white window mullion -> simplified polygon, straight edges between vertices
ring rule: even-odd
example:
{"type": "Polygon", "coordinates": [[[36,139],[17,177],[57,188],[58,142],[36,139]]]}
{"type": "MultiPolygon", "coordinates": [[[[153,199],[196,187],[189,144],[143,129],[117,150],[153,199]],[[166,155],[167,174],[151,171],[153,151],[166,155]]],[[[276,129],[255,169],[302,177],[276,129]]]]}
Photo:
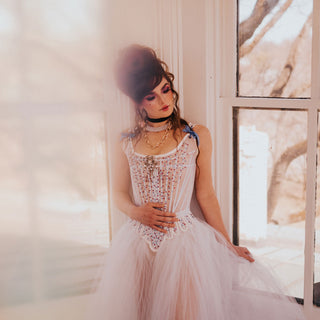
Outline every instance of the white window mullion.
{"type": "Polygon", "coordinates": [[[308,112],[308,134],[307,157],[307,176],[306,199],[306,211],[305,254],[305,271],[304,276],[305,280],[304,291],[304,300],[305,310],[308,315],[313,307],[313,281],[314,259],[314,236],[316,201],[316,174],[317,138],[317,109],[315,105],[314,107],[310,108],[308,112]]]}
{"type": "Polygon", "coordinates": [[[234,106],[243,107],[253,107],[258,108],[260,107],[264,109],[271,108],[269,109],[277,108],[296,109],[300,109],[304,110],[307,109],[315,104],[320,105],[320,99],[315,99],[311,101],[310,99],[292,99],[270,98],[248,98],[238,97],[236,98],[225,98],[224,100],[230,104],[234,106]]]}
{"type": "Polygon", "coordinates": [[[320,1],[314,0],[313,3],[312,38],[312,57],[311,80],[311,95],[312,99],[319,99],[320,97],[320,43],[319,38],[320,40],[320,1]]]}
{"type": "Polygon", "coordinates": [[[220,43],[221,39],[220,32],[220,22],[221,18],[220,11],[221,6],[218,1],[214,2],[209,0],[205,0],[206,26],[205,30],[206,34],[206,43],[205,47],[206,51],[206,62],[205,66],[206,70],[206,112],[207,116],[205,124],[213,134],[213,152],[212,157],[214,160],[212,164],[213,183],[216,191],[220,190],[219,180],[217,177],[217,168],[218,164],[217,159],[217,124],[217,115],[221,107],[218,107],[216,97],[219,91],[219,87],[220,81],[216,75],[221,73],[220,70],[220,51],[216,50],[221,48],[220,43]]]}
{"type": "MultiPolygon", "coordinates": [[[[219,198],[227,227],[229,232],[232,227],[232,211],[233,207],[232,190],[233,171],[232,158],[232,107],[243,107],[267,109],[307,110],[308,114],[308,120],[307,135],[308,139],[307,152],[307,175],[306,198],[305,245],[304,286],[304,309],[308,320],[317,319],[320,315],[320,308],[313,306],[314,246],[315,220],[316,205],[317,169],[316,157],[317,153],[318,126],[317,121],[320,105],[320,1],[313,0],[312,45],[311,88],[311,99],[296,99],[245,97],[236,97],[237,45],[236,17],[237,13],[237,1],[219,1],[213,5],[207,4],[207,8],[213,7],[219,10],[218,22],[214,25],[220,27],[218,38],[213,37],[214,31],[207,33],[207,42],[209,43],[210,37],[216,40],[218,48],[207,48],[206,56],[217,60],[213,65],[214,74],[217,78],[218,85],[212,82],[210,76],[212,72],[212,68],[207,68],[207,85],[214,86],[215,94],[215,109],[211,113],[214,117],[213,130],[215,137],[215,164],[216,182],[219,192],[219,198]],[[211,50],[215,54],[210,54],[211,50]]],[[[208,91],[207,96],[208,107],[211,107],[211,96],[212,92],[208,91]]],[[[207,15],[207,28],[212,24],[209,11],[207,15]]],[[[218,19],[215,12],[214,18],[218,19]]]]}
{"type": "MultiPolygon", "coordinates": [[[[213,8],[218,9],[218,16],[216,13],[215,17],[218,21],[218,35],[216,40],[219,41],[215,50],[217,57],[217,61],[215,65],[215,75],[219,83],[216,87],[216,107],[214,128],[215,156],[216,191],[220,203],[224,221],[229,234],[232,235],[233,200],[232,189],[233,185],[232,168],[232,104],[226,99],[235,97],[236,89],[236,76],[237,54],[234,49],[237,43],[236,28],[237,20],[236,1],[221,1],[213,8]]],[[[206,78],[210,77],[209,73],[206,78]]]]}
{"type": "Polygon", "coordinates": [[[236,86],[237,54],[237,50],[234,49],[237,48],[237,36],[236,32],[237,28],[237,9],[236,0],[232,1],[223,1],[222,5],[222,9],[221,30],[222,34],[221,41],[222,53],[221,60],[223,68],[223,72],[219,75],[221,76],[220,97],[235,97],[236,93],[236,86]]]}
{"type": "Polygon", "coordinates": [[[307,179],[306,202],[306,216],[305,249],[305,284],[304,293],[305,311],[308,319],[314,319],[320,317],[320,308],[315,307],[313,304],[314,267],[315,235],[315,218],[316,208],[317,168],[317,150],[318,128],[318,109],[320,105],[319,97],[320,99],[320,53],[320,2],[317,0],[313,0],[313,7],[312,34],[312,56],[311,79],[311,97],[310,101],[311,105],[309,108],[308,117],[308,138],[307,161],[307,179]]]}

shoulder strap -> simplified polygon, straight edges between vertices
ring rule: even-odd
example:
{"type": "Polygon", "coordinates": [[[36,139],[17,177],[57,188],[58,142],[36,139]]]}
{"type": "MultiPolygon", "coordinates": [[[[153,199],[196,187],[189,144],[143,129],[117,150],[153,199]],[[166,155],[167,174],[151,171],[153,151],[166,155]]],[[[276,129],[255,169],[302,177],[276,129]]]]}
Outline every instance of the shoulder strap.
{"type": "Polygon", "coordinates": [[[184,130],[183,128],[183,132],[189,133],[189,137],[191,138],[192,137],[196,139],[197,146],[199,147],[200,143],[199,137],[197,133],[193,130],[194,125],[190,122],[189,124],[185,125],[184,130]]]}
{"type": "Polygon", "coordinates": [[[135,137],[135,133],[131,131],[127,131],[129,132],[121,132],[121,134],[120,141],[121,141],[126,138],[131,138],[135,137]]]}
{"type": "Polygon", "coordinates": [[[133,149],[132,144],[132,138],[136,137],[135,136],[135,133],[132,131],[128,131],[126,132],[121,132],[120,141],[120,142],[122,149],[127,156],[131,153],[132,153],[133,149]]]}

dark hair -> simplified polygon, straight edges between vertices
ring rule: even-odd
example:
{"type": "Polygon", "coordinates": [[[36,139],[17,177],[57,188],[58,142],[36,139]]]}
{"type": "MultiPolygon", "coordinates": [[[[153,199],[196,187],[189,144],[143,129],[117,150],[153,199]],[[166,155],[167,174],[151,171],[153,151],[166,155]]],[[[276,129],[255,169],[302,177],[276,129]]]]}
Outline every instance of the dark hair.
{"type": "MultiPolygon", "coordinates": [[[[158,58],[154,50],[148,47],[136,44],[133,44],[121,50],[115,65],[115,77],[117,85],[121,91],[132,99],[136,104],[136,126],[133,132],[134,136],[138,137],[137,141],[141,137],[142,129],[139,125],[139,121],[144,120],[146,115],[142,114],[138,106],[142,101],[145,96],[157,86],[158,86],[164,77],[167,80],[173,93],[175,107],[170,119],[172,125],[174,137],[178,144],[177,131],[182,134],[182,126],[188,125],[187,121],[180,117],[180,110],[178,105],[179,95],[175,90],[173,85],[174,75],[168,71],[168,67],[166,63],[158,58]]],[[[198,146],[198,158],[200,151],[198,146]]]]}
{"type": "MultiPolygon", "coordinates": [[[[165,62],[158,58],[154,50],[148,47],[136,44],[133,44],[121,50],[115,65],[115,76],[116,82],[120,90],[128,96],[138,105],[142,102],[143,98],[158,85],[159,85],[163,78],[167,80],[173,93],[175,106],[171,118],[172,126],[175,135],[177,129],[181,129],[181,126],[188,123],[180,117],[180,111],[178,104],[179,95],[175,90],[173,85],[174,75],[168,71],[168,67],[165,62]]],[[[144,119],[145,115],[141,114],[140,109],[136,106],[136,123],[144,119]]],[[[135,129],[135,134],[141,135],[141,129],[138,125],[135,129]]]]}
{"type": "Polygon", "coordinates": [[[161,82],[163,77],[169,78],[171,77],[166,76],[166,72],[164,69],[165,64],[157,58],[156,53],[150,48],[135,44],[121,50],[115,66],[115,75],[117,84],[120,89],[135,102],[139,104],[147,94],[151,91],[161,82]]]}

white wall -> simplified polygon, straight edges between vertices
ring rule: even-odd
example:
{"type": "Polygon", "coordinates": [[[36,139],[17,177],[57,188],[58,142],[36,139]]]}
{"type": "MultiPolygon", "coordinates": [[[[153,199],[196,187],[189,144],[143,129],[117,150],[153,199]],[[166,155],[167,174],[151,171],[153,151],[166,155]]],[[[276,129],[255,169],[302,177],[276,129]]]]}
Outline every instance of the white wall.
{"type": "Polygon", "coordinates": [[[182,17],[183,61],[183,82],[184,104],[184,114],[187,121],[207,125],[206,100],[206,81],[205,66],[206,58],[205,37],[206,33],[205,26],[205,1],[198,1],[184,0],[182,7],[182,17]]]}
{"type": "MultiPolygon", "coordinates": [[[[118,0],[113,2],[110,7],[112,19],[110,23],[110,32],[109,36],[112,55],[116,56],[117,51],[121,48],[132,43],[137,43],[149,46],[155,49],[157,53],[168,65],[170,70],[175,76],[175,86],[180,95],[180,107],[183,115],[187,121],[207,125],[208,119],[206,104],[206,50],[205,46],[206,28],[205,1],[177,0],[150,1],[146,0],[137,0],[133,3],[129,0],[118,0]]],[[[111,107],[109,114],[111,142],[109,146],[110,155],[118,142],[119,132],[129,127],[133,119],[132,107],[127,99],[120,94],[111,96],[111,107]]],[[[114,233],[118,230],[126,218],[113,207],[112,222],[114,233]]]]}

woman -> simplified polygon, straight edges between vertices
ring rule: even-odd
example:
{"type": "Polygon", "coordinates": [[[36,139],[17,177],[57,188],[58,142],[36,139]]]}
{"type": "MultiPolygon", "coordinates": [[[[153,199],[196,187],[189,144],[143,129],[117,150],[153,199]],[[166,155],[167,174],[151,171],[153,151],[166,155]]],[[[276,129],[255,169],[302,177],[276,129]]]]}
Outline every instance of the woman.
{"type": "Polygon", "coordinates": [[[118,86],[135,103],[137,127],[124,135],[121,142],[122,152],[117,162],[117,177],[115,198],[118,208],[130,218],[115,236],[103,270],[101,284],[98,290],[95,307],[97,319],[149,319],[154,320],[221,319],[304,319],[302,310],[294,301],[284,296],[273,276],[263,267],[256,262],[247,248],[234,246],[231,242],[223,223],[219,206],[212,184],[211,167],[212,142],[208,129],[201,125],[193,126],[180,118],[178,95],[173,86],[173,75],[167,71],[167,65],[159,59],[152,49],[134,44],[122,50],[116,65],[115,72],[118,86]],[[194,186],[205,222],[196,218],[189,209],[194,186]]]}

